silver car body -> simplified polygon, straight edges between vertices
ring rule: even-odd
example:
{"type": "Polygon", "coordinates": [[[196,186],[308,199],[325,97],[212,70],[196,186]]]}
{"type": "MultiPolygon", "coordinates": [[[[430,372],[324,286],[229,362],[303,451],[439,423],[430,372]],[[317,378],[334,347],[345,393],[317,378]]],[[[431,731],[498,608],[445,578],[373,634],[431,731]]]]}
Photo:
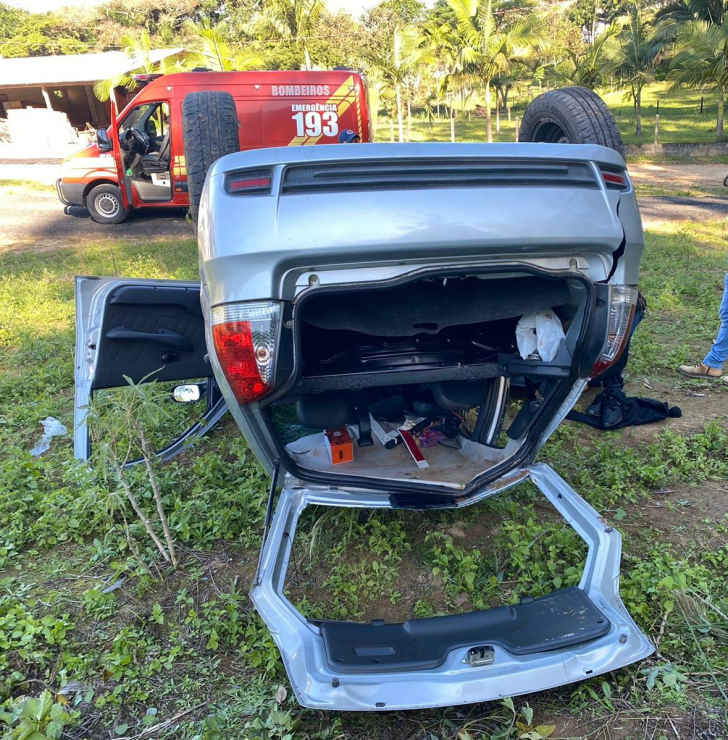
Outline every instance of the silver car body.
{"type": "MultiPolygon", "coordinates": [[[[264,468],[279,475],[282,489],[250,596],[276,640],[297,697],[303,706],[343,710],[387,710],[439,706],[488,700],[545,689],[619,668],[649,655],[654,649],[627,613],[618,595],[621,537],[548,466],[533,464],[535,454],[578,400],[589,374],[582,368],[563,378],[558,402],[533,436],[509,440],[491,476],[476,477],[472,483],[448,488],[425,481],[406,485],[423,493],[406,505],[428,509],[428,490],[439,491],[438,507],[467,506],[530,479],[590,547],[580,589],[609,624],[597,637],[541,652],[514,654],[497,642],[487,645],[490,663],[472,664],[471,649],[490,642],[486,633],[476,645],[453,647],[441,661],[424,669],[341,669],[330,658],[322,635],[327,625],[306,620],[283,595],[283,585],[298,517],[308,505],[384,508],[402,505],[393,493],[400,481],[304,474],[284,462],[265,416],[265,403],[238,404],[226,380],[211,338],[211,312],[216,307],[260,301],[277,301],[292,308],[287,328],[295,327],[300,306],[312,294],[345,289],[397,286],[432,275],[549,275],[583,285],[593,308],[583,308],[578,346],[607,338],[585,336],[596,304],[593,291],[615,286],[636,286],[644,239],[635,197],[625,173],[621,188],[609,187],[604,173],[625,172],[624,160],[613,150],[589,145],[523,144],[371,144],[258,150],[224,156],[209,170],[200,208],[198,235],[201,282],[200,300],[210,364],[229,409],[264,468]],[[226,179],[241,172],[270,172],[270,190],[259,198],[229,192],[226,179]],[[396,186],[397,178],[409,167],[432,168],[432,181],[396,186]],[[388,170],[396,185],[374,188],[365,173],[371,165],[388,170]],[[450,170],[462,173],[470,164],[486,172],[485,180],[447,181],[450,170]],[[332,167],[343,186],[316,181],[317,173],[332,167]],[[291,171],[301,176],[295,188],[291,186],[291,171]]],[[[78,280],[77,423],[93,390],[106,304],[113,291],[146,282],[117,279],[93,284],[85,277],[78,280]]],[[[86,457],[89,447],[83,428],[77,424],[76,455],[86,457]]]]}

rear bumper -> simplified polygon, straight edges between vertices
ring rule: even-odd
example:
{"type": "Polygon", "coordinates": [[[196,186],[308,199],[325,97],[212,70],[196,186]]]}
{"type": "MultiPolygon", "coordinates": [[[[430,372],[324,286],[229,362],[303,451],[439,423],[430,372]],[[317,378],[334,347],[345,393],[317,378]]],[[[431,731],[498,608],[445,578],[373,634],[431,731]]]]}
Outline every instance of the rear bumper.
{"type": "Polygon", "coordinates": [[[60,177],[56,181],[56,188],[59,199],[65,206],[84,206],[84,189],[85,187],[83,183],[64,183],[60,177]]]}
{"type": "MultiPolygon", "coordinates": [[[[410,631],[407,626],[387,625],[391,637],[378,642],[383,654],[393,655],[389,669],[372,664],[358,666],[356,657],[342,660],[347,645],[332,647],[331,635],[325,636],[326,628],[305,619],[282,594],[297,519],[308,504],[370,508],[390,508],[389,496],[378,494],[317,491],[302,488],[283,490],[263,552],[259,577],[251,592],[252,600],[277,642],[295,694],[302,705],[319,709],[359,711],[416,709],[479,702],[544,690],[624,667],[653,653],[653,647],[628,614],[618,594],[621,536],[613,529],[547,465],[536,465],[528,471],[529,477],[564,518],[587,543],[589,550],[577,598],[584,600],[587,615],[606,618],[609,627],[584,633],[581,642],[555,641],[556,648],[546,649],[535,637],[519,650],[499,637],[498,621],[505,621],[502,614],[483,619],[469,638],[468,645],[462,645],[462,624],[455,618],[451,635],[444,622],[436,631],[450,640],[448,649],[427,666],[408,653],[406,641],[395,636],[410,631]],[[472,665],[468,658],[469,650],[486,646],[493,660],[486,665],[472,665]]],[[[383,627],[343,625],[337,628],[365,638],[363,643],[357,638],[349,639],[350,654],[371,655],[371,630],[383,627]]],[[[563,628],[561,637],[568,637],[569,621],[556,610],[551,621],[563,628]]],[[[413,632],[421,631],[424,623],[440,620],[412,620],[413,632]]],[[[520,619],[517,606],[509,609],[516,623],[520,619]]],[[[558,601],[568,590],[545,598],[558,601]]]]}

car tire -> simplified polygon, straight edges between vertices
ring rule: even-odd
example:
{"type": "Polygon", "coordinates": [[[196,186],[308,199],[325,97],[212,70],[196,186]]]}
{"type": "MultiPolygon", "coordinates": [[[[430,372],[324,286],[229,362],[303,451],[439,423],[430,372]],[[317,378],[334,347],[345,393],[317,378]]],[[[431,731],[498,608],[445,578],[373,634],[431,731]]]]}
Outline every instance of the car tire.
{"type": "Polygon", "coordinates": [[[568,87],[547,92],[536,97],[525,110],[519,132],[519,142],[541,142],[583,144],[596,144],[612,148],[624,156],[624,147],[621,135],[614,116],[600,97],[590,89],[582,87],[568,87]]]}
{"type": "Polygon", "coordinates": [[[122,200],[121,190],[118,186],[108,183],[103,183],[92,188],[86,197],[86,207],[94,221],[101,224],[118,224],[125,220],[129,213],[122,200]]]}
{"type": "Polygon", "coordinates": [[[207,171],[214,161],[225,155],[239,151],[239,126],[234,98],[230,93],[215,91],[203,91],[186,94],[182,108],[182,120],[184,149],[190,205],[190,213],[193,223],[197,222],[200,201],[207,171]]]}

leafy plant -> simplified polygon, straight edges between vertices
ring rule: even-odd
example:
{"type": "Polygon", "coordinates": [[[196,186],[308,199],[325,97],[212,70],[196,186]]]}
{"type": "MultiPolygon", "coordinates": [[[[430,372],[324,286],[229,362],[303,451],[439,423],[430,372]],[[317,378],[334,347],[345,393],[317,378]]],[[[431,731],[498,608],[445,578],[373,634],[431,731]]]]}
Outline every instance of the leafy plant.
{"type": "Polygon", "coordinates": [[[30,697],[19,697],[11,707],[9,711],[0,711],[0,720],[8,726],[8,730],[2,735],[2,740],[51,740],[60,738],[64,729],[72,724],[73,716],[67,711],[63,703],[53,701],[53,697],[50,691],[46,690],[38,698],[30,697]]]}

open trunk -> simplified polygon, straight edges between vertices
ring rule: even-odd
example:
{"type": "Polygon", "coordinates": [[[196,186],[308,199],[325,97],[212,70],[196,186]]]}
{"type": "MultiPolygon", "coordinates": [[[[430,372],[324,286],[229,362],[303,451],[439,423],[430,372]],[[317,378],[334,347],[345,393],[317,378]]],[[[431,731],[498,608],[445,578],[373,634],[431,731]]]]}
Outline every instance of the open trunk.
{"type": "Polygon", "coordinates": [[[466,489],[475,479],[515,457],[533,435],[544,405],[562,396],[575,381],[574,364],[590,312],[591,286],[578,276],[550,277],[511,270],[507,273],[464,274],[422,279],[397,286],[316,292],[295,309],[299,354],[298,371],[287,393],[270,406],[270,426],[291,467],[304,477],[320,474],[390,482],[418,482],[454,491],[466,489]],[[521,316],[552,311],[566,336],[549,362],[536,354],[523,360],[517,347],[516,329],[521,316]],[[337,459],[331,444],[331,433],[338,430],[353,441],[337,459]]]}

